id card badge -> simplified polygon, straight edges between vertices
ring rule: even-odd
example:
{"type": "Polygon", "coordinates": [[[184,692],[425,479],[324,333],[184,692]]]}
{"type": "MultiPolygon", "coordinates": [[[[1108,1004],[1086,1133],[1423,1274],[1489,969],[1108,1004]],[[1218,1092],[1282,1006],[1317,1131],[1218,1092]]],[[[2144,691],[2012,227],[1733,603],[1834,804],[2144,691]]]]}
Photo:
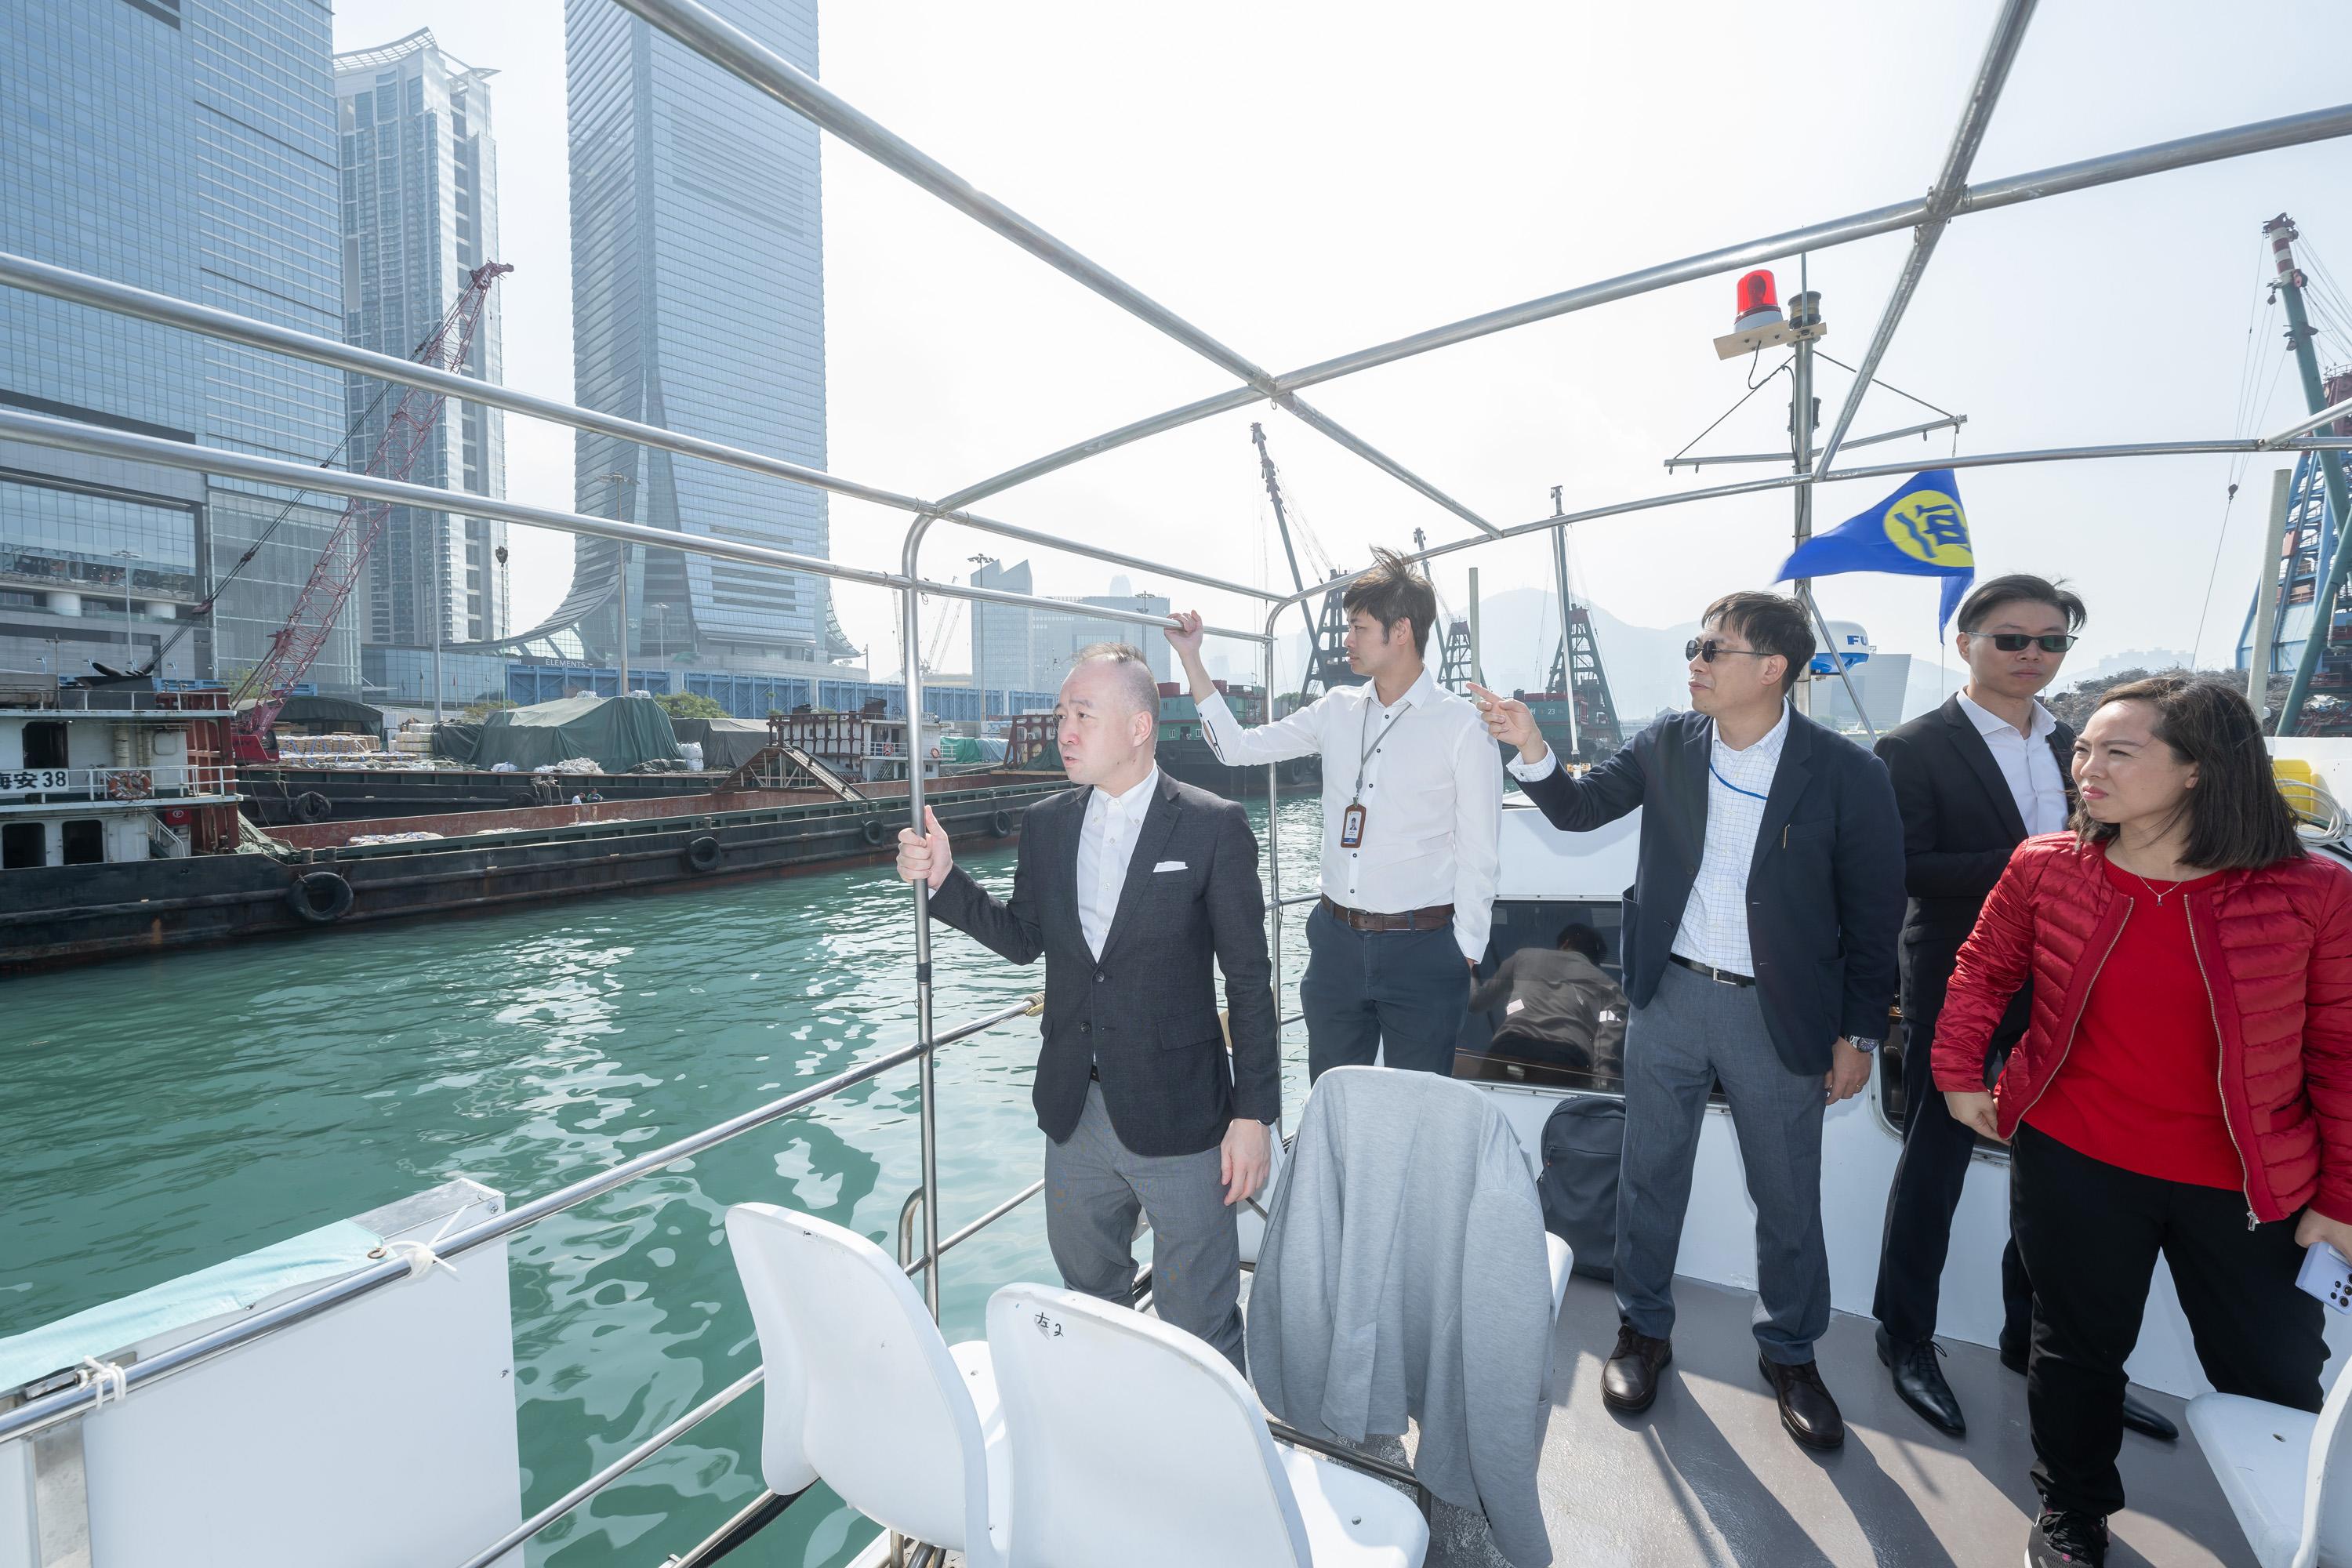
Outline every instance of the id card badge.
{"type": "Polygon", "coordinates": [[[1360,804],[1351,804],[1343,811],[1341,834],[1339,842],[1341,847],[1351,849],[1359,847],[1361,844],[1367,815],[1366,807],[1360,804]]]}

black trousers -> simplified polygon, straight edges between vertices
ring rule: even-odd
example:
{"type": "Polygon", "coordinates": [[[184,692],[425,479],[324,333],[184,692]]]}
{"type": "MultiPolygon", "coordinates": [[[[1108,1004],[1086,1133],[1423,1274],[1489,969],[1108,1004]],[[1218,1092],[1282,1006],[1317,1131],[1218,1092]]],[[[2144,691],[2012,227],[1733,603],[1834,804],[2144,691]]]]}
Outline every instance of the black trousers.
{"type": "MultiPolygon", "coordinates": [[[[1873,1314],[1895,1342],[1910,1342],[1929,1338],[1936,1332],[1941,1277],[1948,1257],[1952,1220],[1961,1197],[1976,1139],[1973,1130],[1952,1118],[1932,1076],[1933,1020],[1908,1024],[1903,1055],[1906,1115],[1902,1151],[1888,1194],[1873,1314]]],[[[2001,1267],[2005,1316],[2000,1342],[2005,1354],[2023,1356],[2030,1337],[2033,1290],[2013,1236],[2003,1249],[2001,1267]]]]}
{"type": "Polygon", "coordinates": [[[2020,1126],[2012,1148],[2012,1229],[2036,1284],[2036,1310],[2028,1378],[2028,1414],[2036,1458],[2033,1479],[2046,1507],[2105,1516],[2122,1509],[2126,1500],[2118,1468],[2126,1360],[2137,1343],[2156,1259],[2160,1252],[2171,1272],[2203,1373],[2218,1390],[2315,1413],[2322,1407],[2320,1372],[2327,1357],[2321,1303],[2294,1284],[2302,1258],[2291,1218],[2248,1227],[2246,1202],[2240,1193],[2143,1176],[2085,1156],[2028,1126],[2020,1126]]]}

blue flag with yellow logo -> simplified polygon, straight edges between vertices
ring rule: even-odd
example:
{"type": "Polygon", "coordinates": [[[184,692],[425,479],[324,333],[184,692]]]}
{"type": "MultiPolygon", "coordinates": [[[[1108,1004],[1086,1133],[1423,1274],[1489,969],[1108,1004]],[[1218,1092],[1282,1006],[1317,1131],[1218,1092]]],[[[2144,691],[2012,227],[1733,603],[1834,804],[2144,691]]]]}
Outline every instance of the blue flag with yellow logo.
{"type": "Polygon", "coordinates": [[[1867,572],[1939,576],[1945,579],[1939,606],[1939,637],[1973,579],[1974,564],[1970,536],[1953,470],[1941,468],[1918,472],[1885,500],[1830,531],[1809,539],[1786,560],[1776,580],[1867,572]]]}

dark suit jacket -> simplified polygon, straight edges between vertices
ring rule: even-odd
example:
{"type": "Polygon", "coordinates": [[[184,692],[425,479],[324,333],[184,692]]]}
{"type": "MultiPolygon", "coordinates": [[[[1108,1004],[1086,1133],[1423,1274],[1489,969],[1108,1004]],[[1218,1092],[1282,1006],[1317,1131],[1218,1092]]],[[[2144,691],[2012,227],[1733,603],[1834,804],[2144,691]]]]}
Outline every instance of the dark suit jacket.
{"type": "MultiPolygon", "coordinates": [[[[1838,1037],[1883,1037],[1896,989],[1895,937],[1903,906],[1902,828],[1885,768],[1869,752],[1793,711],[1748,871],[1749,934],[1764,1019],[1776,1048],[1790,1071],[1826,1074],[1838,1037]]],[[[1554,826],[1569,831],[1588,831],[1643,807],[1636,885],[1626,895],[1621,948],[1626,993],[1634,1006],[1646,1005],[1655,994],[1699,868],[1705,846],[1713,722],[1696,712],[1663,715],[1615,754],[1579,778],[1561,769],[1521,787],[1554,826]]]]}
{"type": "MultiPolygon", "coordinates": [[[[1989,747],[1955,695],[1935,710],[1882,736],[1876,748],[1893,784],[1903,823],[1907,903],[1900,950],[1901,998],[1905,1017],[1916,1030],[1933,1029],[1960,947],[2027,828],[1989,747]]],[[[2075,735],[2063,721],[2048,738],[2072,806],[2074,797],[2071,764],[2075,735]]],[[[1994,1037],[1994,1056],[2003,1055],[2026,1026],[2023,990],[1994,1037]]]]}
{"type": "Polygon", "coordinates": [[[957,866],[930,899],[931,912],[1017,964],[1047,960],[1043,1044],[1032,1091],[1040,1127],[1054,1141],[1066,1141],[1076,1126],[1097,1061],[1105,1104],[1119,1141],[1137,1155],[1186,1155],[1216,1146],[1234,1117],[1274,1122],[1281,1114],[1276,1021],[1255,839],[1242,806],[1163,773],[1143,819],[1100,962],[1087,946],[1077,910],[1076,862],[1090,786],[1056,795],[1031,807],[1024,819],[1013,896],[1000,902],[957,866]],[[1218,1015],[1212,957],[1225,977],[1231,1031],[1230,1064],[1218,1015]]]}

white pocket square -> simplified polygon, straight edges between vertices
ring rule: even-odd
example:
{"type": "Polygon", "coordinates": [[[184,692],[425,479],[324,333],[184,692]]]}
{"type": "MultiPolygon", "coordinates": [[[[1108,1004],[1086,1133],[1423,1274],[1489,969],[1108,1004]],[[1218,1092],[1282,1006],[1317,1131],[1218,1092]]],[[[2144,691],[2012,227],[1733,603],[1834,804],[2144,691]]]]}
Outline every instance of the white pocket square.
{"type": "Polygon", "coordinates": [[[1153,868],[1154,874],[1184,870],[1188,868],[1186,862],[1180,860],[1165,860],[1156,864],[1153,868]]]}

